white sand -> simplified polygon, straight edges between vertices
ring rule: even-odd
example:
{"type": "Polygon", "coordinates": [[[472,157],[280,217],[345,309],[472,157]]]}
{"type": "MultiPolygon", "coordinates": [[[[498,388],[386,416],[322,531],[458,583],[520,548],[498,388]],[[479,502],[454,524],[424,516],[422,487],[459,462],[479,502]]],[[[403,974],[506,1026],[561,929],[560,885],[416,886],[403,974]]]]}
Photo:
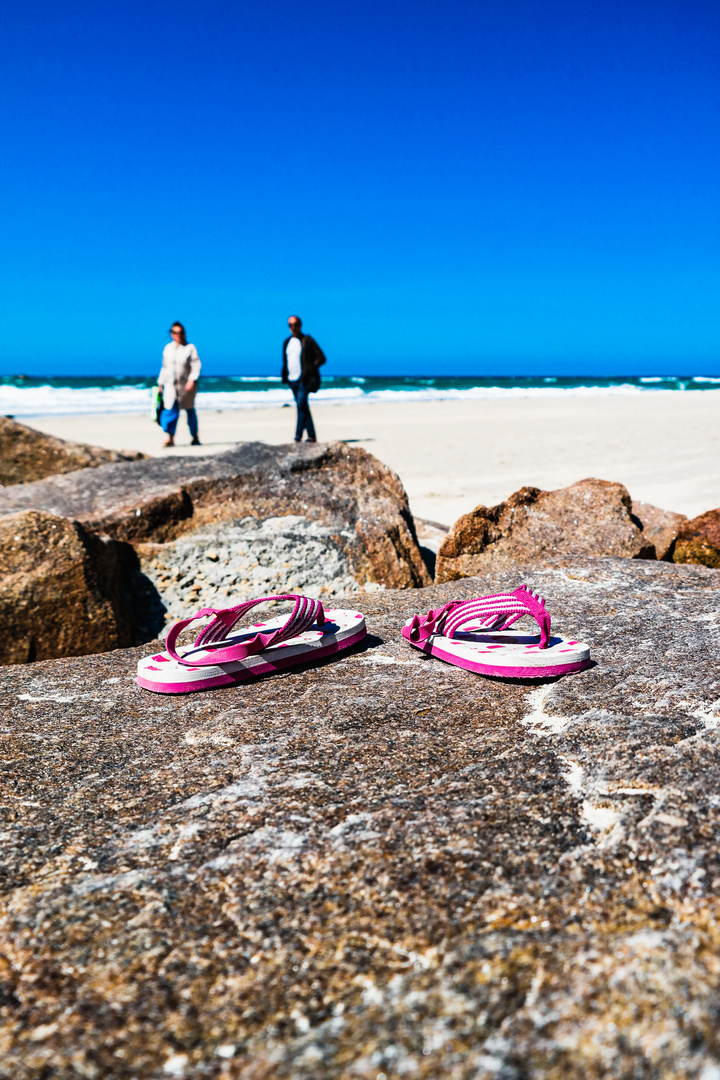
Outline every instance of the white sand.
{"type": "MultiPolygon", "coordinates": [[[[413,514],[448,525],[478,504],[494,505],[525,484],[550,490],[590,476],[624,483],[634,498],[693,516],[720,505],[720,390],[696,392],[662,392],[610,397],[421,402],[378,402],[312,407],[319,438],[324,441],[341,439],[366,449],[399,473],[408,493],[413,514]]],[[[147,415],[110,415],[37,417],[21,421],[59,437],[117,449],[129,447],[154,455],[219,453],[243,441],[288,442],[294,434],[294,408],[221,411],[202,409],[203,397],[199,396],[201,448],[190,448],[184,414],[178,429],[179,447],[162,451],[163,434],[147,415]]]]}

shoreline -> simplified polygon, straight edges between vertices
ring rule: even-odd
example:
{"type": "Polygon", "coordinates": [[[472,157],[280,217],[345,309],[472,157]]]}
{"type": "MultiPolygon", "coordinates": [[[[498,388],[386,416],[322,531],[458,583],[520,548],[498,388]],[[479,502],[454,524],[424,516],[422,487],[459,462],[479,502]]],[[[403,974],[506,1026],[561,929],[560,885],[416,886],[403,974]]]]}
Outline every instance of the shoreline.
{"type": "MultiPolygon", "coordinates": [[[[448,525],[480,504],[495,505],[523,486],[557,489],[590,476],[624,483],[633,498],[693,517],[720,504],[720,390],[697,393],[667,393],[606,396],[461,400],[324,403],[316,409],[316,424],[319,441],[344,441],[362,447],[398,473],[406,489],[414,516],[448,525]]],[[[294,432],[295,408],[279,406],[238,410],[213,408],[198,397],[201,447],[190,447],[185,416],[181,416],[175,449],[162,450],[162,432],[146,412],[17,417],[19,422],[58,437],[114,449],[136,449],[153,456],[218,454],[242,442],[259,441],[275,444],[291,442],[294,432]]]]}

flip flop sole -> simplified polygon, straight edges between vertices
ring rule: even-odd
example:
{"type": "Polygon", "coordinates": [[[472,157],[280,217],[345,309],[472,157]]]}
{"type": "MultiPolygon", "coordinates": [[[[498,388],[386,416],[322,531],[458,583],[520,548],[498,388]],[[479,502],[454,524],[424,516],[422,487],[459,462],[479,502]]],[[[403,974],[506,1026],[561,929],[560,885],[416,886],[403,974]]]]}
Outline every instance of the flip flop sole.
{"type": "MultiPolygon", "coordinates": [[[[359,612],[344,610],[325,610],[326,621],[322,628],[314,625],[303,634],[239,661],[217,665],[208,664],[201,667],[191,668],[177,663],[166,653],[157,654],[138,662],[137,684],[143,688],[157,693],[172,694],[186,693],[242,683],[263,675],[270,674],[338,653],[363,640],[367,633],[364,617],[359,612]]],[[[226,649],[232,642],[249,638],[260,632],[270,632],[283,625],[287,616],[283,616],[246,627],[242,634],[223,640],[221,646],[226,649]]],[[[179,650],[181,655],[197,660],[212,657],[212,648],[198,648],[191,646],[179,650]]]]}
{"type": "Polygon", "coordinates": [[[402,628],[403,637],[416,648],[451,664],[479,674],[508,678],[539,678],[556,676],[582,670],[590,666],[590,650],[587,644],[553,635],[549,647],[543,650],[538,647],[538,635],[521,635],[514,631],[467,631],[452,639],[439,635],[433,635],[423,642],[415,642],[410,639],[410,623],[402,628]]]}

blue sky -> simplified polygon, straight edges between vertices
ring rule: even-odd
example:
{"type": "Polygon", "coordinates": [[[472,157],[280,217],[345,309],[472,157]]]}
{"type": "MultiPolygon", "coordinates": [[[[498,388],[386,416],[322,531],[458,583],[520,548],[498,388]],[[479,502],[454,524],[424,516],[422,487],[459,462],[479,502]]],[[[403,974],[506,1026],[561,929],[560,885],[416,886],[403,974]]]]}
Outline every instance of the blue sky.
{"type": "Polygon", "coordinates": [[[720,7],[714,2],[523,0],[363,3],[321,0],[189,4],[170,0],[51,4],[17,0],[4,5],[2,52],[2,143],[0,260],[2,373],[153,373],[171,320],[184,320],[210,374],[274,373],[288,313],[299,313],[330,356],[329,374],[720,373],[720,7]]]}

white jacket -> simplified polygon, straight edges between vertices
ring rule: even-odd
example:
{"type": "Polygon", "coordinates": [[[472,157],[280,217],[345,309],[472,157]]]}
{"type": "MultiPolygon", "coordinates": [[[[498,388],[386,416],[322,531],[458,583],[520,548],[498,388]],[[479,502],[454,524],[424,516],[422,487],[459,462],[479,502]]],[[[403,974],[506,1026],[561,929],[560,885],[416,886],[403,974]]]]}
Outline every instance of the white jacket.
{"type": "Polygon", "coordinates": [[[194,344],[181,345],[171,341],[165,346],[163,353],[162,366],[158,381],[163,390],[163,407],[170,410],[177,401],[180,409],[189,409],[194,407],[195,395],[196,391],[186,392],[185,386],[190,379],[197,384],[201,368],[201,362],[194,344]]]}

